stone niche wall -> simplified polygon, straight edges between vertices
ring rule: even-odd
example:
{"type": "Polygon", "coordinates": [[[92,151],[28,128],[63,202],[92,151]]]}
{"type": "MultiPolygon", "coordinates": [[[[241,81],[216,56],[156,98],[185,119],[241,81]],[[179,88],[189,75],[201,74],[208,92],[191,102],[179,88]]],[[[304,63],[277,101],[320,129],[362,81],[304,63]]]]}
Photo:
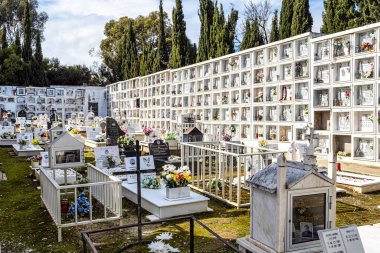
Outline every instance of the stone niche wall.
{"type": "Polygon", "coordinates": [[[317,130],[325,130],[329,131],[330,129],[330,112],[326,111],[315,111],[314,114],[314,129],[317,130]]]}

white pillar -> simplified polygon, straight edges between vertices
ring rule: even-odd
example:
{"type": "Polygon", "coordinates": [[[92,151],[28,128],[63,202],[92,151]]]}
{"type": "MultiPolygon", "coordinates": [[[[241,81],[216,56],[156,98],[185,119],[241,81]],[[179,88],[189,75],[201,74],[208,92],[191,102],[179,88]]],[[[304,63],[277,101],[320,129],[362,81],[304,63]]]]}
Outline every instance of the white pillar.
{"type": "Polygon", "coordinates": [[[287,195],[286,192],[286,159],[283,153],[277,157],[277,162],[278,166],[277,173],[277,201],[278,205],[277,216],[277,225],[277,246],[275,250],[278,252],[285,252],[285,242],[286,212],[287,195]]]}
{"type": "Polygon", "coordinates": [[[330,206],[331,204],[330,214],[331,228],[335,228],[336,224],[336,181],[337,173],[336,169],[337,165],[336,163],[337,161],[337,157],[335,153],[334,152],[330,152],[328,156],[328,177],[331,178],[334,183],[331,193],[331,201],[330,206]]]}

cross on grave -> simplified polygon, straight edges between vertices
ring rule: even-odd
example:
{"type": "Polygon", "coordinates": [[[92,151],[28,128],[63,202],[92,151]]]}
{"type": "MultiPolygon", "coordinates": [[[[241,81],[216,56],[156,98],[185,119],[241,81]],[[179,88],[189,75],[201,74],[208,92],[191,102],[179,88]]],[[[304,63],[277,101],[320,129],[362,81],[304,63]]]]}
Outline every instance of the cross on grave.
{"type": "Polygon", "coordinates": [[[303,163],[306,165],[316,165],[316,157],[314,154],[314,139],[319,139],[319,134],[315,134],[314,132],[314,128],[308,126],[306,132],[307,132],[305,135],[305,140],[308,140],[309,144],[308,148],[307,148],[305,153],[303,156],[303,163]]]}

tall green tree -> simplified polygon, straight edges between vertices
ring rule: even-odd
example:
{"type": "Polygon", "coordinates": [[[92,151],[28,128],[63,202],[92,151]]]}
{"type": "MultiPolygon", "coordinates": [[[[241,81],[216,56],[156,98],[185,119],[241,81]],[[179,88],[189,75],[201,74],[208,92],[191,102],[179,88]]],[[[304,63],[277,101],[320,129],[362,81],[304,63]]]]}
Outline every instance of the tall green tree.
{"type": "Polygon", "coordinates": [[[15,51],[16,55],[21,56],[22,54],[22,48],[21,43],[19,30],[17,28],[15,38],[15,51]]]}
{"type": "Polygon", "coordinates": [[[152,43],[147,43],[149,44],[144,43],[142,52],[139,58],[140,70],[140,76],[143,76],[151,74],[151,73],[161,71],[160,66],[158,61],[159,59],[156,54],[153,47],[152,43]],[[152,62],[152,60],[153,59],[156,61],[152,62]]]}
{"type": "Polygon", "coordinates": [[[173,9],[172,16],[173,23],[172,32],[172,45],[170,59],[170,66],[173,68],[178,68],[186,65],[186,54],[188,43],[188,39],[186,35],[186,23],[184,19],[184,15],[183,11],[182,2],[181,0],[176,0],[176,5],[173,9]]]}
{"type": "Polygon", "coordinates": [[[323,4],[324,6],[324,11],[322,15],[322,19],[323,23],[321,28],[321,32],[325,34],[328,34],[333,33],[336,31],[335,24],[335,13],[337,8],[338,0],[324,0],[323,4]]]}
{"type": "Polygon", "coordinates": [[[295,0],[294,5],[293,15],[291,27],[291,35],[294,36],[307,32],[311,32],[313,21],[312,16],[310,12],[309,0],[295,0]]]}
{"type": "Polygon", "coordinates": [[[256,47],[265,44],[263,35],[262,34],[260,30],[259,23],[258,19],[256,18],[253,23],[252,26],[251,33],[252,33],[251,37],[251,41],[250,43],[251,47],[256,47]]]}
{"type": "Polygon", "coordinates": [[[199,42],[198,45],[197,62],[199,62],[207,60],[210,58],[211,54],[210,50],[211,50],[210,40],[211,34],[211,27],[213,22],[214,6],[212,0],[199,0],[200,6],[198,13],[201,25],[200,32],[199,42]]]}
{"type": "Polygon", "coordinates": [[[123,66],[124,79],[126,80],[132,78],[137,77],[139,74],[139,68],[138,55],[136,42],[136,38],[132,23],[131,21],[129,24],[128,30],[125,41],[126,41],[123,62],[122,66],[123,66]]]}
{"type": "Polygon", "coordinates": [[[235,44],[236,28],[238,17],[238,11],[233,9],[232,9],[230,15],[229,13],[228,19],[225,25],[224,33],[225,39],[225,54],[227,54],[235,52],[235,44]]]}
{"type": "Polygon", "coordinates": [[[24,68],[24,85],[30,85],[32,77],[31,63],[32,59],[32,51],[31,30],[31,23],[30,14],[29,1],[25,0],[25,5],[23,20],[23,27],[24,35],[22,53],[23,60],[25,65],[24,68]]]}
{"type": "Polygon", "coordinates": [[[223,6],[224,5],[220,4],[219,19],[220,26],[220,30],[216,37],[217,43],[217,48],[215,57],[219,57],[224,55],[226,54],[225,45],[225,37],[226,39],[225,31],[226,33],[225,24],[225,18],[223,6]]]}
{"type": "Polygon", "coordinates": [[[195,63],[196,62],[197,52],[197,47],[195,43],[193,45],[190,40],[189,38],[188,40],[187,49],[185,62],[187,66],[195,63]]]}
{"type": "Polygon", "coordinates": [[[163,10],[163,4],[162,0],[160,0],[159,11],[159,26],[158,41],[157,52],[156,54],[154,71],[166,70],[169,60],[169,56],[167,48],[166,38],[165,31],[165,14],[163,10]]]}
{"type": "Polygon", "coordinates": [[[274,42],[279,40],[280,38],[278,22],[278,10],[275,10],[274,15],[272,20],[270,36],[270,42],[274,42]]]}
{"type": "Polygon", "coordinates": [[[36,40],[36,47],[32,63],[32,79],[31,84],[34,86],[45,86],[47,85],[47,81],[43,60],[43,56],[41,44],[41,37],[38,32],[36,40]]]}
{"type": "Polygon", "coordinates": [[[245,22],[244,34],[241,45],[240,46],[240,50],[244,50],[252,47],[251,43],[252,41],[251,36],[252,34],[250,21],[247,18],[245,22]]]}
{"type": "Polygon", "coordinates": [[[214,7],[213,19],[212,24],[210,30],[210,56],[211,58],[215,58],[217,54],[218,50],[219,42],[218,40],[220,35],[223,31],[224,21],[221,17],[220,15],[217,1],[216,0],[214,7]]]}
{"type": "Polygon", "coordinates": [[[377,0],[368,0],[364,1],[357,1],[358,6],[360,13],[358,16],[357,22],[356,22],[359,27],[360,24],[360,26],[378,22],[380,21],[380,2],[377,0]]]}
{"type": "Polygon", "coordinates": [[[4,28],[3,26],[2,33],[1,48],[4,50],[8,47],[7,34],[5,26],[4,28]]]}
{"type": "Polygon", "coordinates": [[[294,4],[294,0],[283,0],[280,15],[279,31],[280,35],[280,39],[285,39],[290,37],[291,35],[291,28],[293,16],[294,4]]]}
{"type": "Polygon", "coordinates": [[[356,19],[358,14],[359,14],[356,9],[356,6],[355,1],[357,0],[339,0],[337,6],[334,18],[334,22],[335,32],[341,31],[356,27],[356,19]]]}

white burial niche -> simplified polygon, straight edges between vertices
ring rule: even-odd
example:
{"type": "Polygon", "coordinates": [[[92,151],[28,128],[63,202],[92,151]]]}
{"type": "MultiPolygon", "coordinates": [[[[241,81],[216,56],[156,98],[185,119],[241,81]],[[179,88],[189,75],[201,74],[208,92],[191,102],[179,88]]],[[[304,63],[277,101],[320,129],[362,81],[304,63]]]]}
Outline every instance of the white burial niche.
{"type": "Polygon", "coordinates": [[[264,169],[257,173],[247,181],[251,186],[251,198],[250,235],[236,240],[243,253],[286,252],[321,252],[322,250],[318,235],[318,231],[327,229],[334,227],[335,211],[332,205],[334,198],[334,182],[329,178],[323,174],[318,172],[316,164],[316,158],[313,154],[313,142],[310,142],[310,148],[306,149],[302,162],[292,161],[287,161],[283,155],[278,156],[277,163],[272,163],[264,169]]]}

